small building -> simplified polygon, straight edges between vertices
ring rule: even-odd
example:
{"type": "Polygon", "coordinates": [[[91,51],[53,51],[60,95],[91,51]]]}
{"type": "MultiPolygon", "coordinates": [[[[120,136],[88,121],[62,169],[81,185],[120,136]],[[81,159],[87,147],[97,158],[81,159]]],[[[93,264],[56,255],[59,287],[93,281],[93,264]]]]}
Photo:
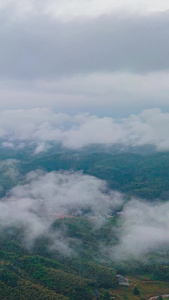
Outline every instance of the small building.
{"type": "Polygon", "coordinates": [[[128,279],[127,279],[123,276],[119,274],[118,276],[117,274],[117,280],[118,278],[119,285],[124,286],[129,286],[130,285],[128,279]]]}

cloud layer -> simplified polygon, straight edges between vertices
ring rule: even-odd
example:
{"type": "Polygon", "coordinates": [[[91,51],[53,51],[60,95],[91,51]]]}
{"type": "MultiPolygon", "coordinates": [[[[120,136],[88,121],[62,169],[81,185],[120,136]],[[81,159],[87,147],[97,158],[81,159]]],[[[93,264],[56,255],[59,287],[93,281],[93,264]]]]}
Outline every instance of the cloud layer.
{"type": "Polygon", "coordinates": [[[30,79],[39,79],[58,78],[58,77],[97,72],[115,72],[120,71],[140,73],[169,70],[169,60],[168,56],[169,48],[168,36],[169,21],[168,12],[156,14],[149,16],[116,15],[104,15],[97,18],[69,21],[71,22],[63,22],[44,15],[34,16],[25,19],[13,19],[10,11],[0,11],[0,20],[3,25],[0,31],[0,41],[1,45],[0,54],[0,65],[1,63],[0,76],[1,79],[30,79]]]}
{"type": "Polygon", "coordinates": [[[143,202],[134,199],[128,203],[124,206],[122,214],[123,218],[123,223],[118,245],[110,249],[110,255],[114,258],[119,260],[126,259],[143,259],[147,258],[143,255],[157,250],[164,251],[169,244],[169,203],[158,203],[154,204],[143,202]]]}
{"type": "MultiPolygon", "coordinates": [[[[108,190],[105,182],[94,177],[77,172],[57,172],[45,173],[41,171],[35,171],[26,175],[24,183],[13,188],[8,195],[0,200],[0,229],[9,228],[22,228],[24,232],[24,243],[28,248],[31,247],[36,239],[43,236],[49,237],[53,243],[51,249],[52,251],[57,250],[66,255],[70,255],[73,253],[69,241],[64,232],[58,229],[54,232],[51,231],[51,226],[56,219],[66,215],[72,215],[72,212],[81,217],[95,216],[92,222],[95,229],[104,224],[106,215],[114,211],[121,210],[120,220],[120,228],[113,227],[112,230],[117,233],[118,242],[115,246],[110,247],[104,244],[100,245],[100,251],[106,253],[111,259],[122,261],[128,259],[144,259],[145,255],[154,251],[165,250],[169,243],[169,203],[147,203],[137,199],[132,199],[126,203],[122,194],[114,191],[108,190]]],[[[80,240],[74,242],[80,243],[80,240]]],[[[114,240],[111,241],[114,245],[114,240]]]]}
{"type": "Polygon", "coordinates": [[[156,146],[158,150],[169,150],[169,144],[168,132],[169,126],[169,114],[161,112],[159,109],[152,109],[143,111],[140,115],[132,115],[127,118],[119,119],[115,119],[108,117],[100,118],[94,115],[82,114],[72,116],[65,114],[58,114],[46,108],[41,109],[37,108],[30,110],[25,110],[5,111],[0,114],[0,137],[2,141],[1,144],[2,147],[14,147],[15,142],[19,142],[19,147],[24,147],[24,142],[35,143],[37,144],[36,153],[43,151],[49,147],[51,142],[54,143],[61,143],[63,146],[74,149],[78,149],[91,144],[109,145],[119,144],[126,146],[134,146],[151,145],[156,146]]]}
{"type": "Polygon", "coordinates": [[[164,0],[160,2],[157,0],[152,0],[147,2],[146,0],[135,0],[135,3],[131,0],[121,0],[117,1],[105,0],[104,2],[100,0],[89,0],[91,1],[81,0],[80,2],[77,0],[57,0],[57,2],[54,0],[47,1],[43,0],[34,1],[36,0],[5,0],[7,1],[0,0],[0,9],[8,8],[12,7],[15,12],[16,10],[18,14],[26,15],[31,14],[35,15],[40,12],[43,14],[51,15],[64,20],[72,18],[79,16],[90,16],[92,17],[97,16],[111,12],[120,10],[134,12],[145,12],[143,13],[158,11],[164,11],[168,9],[168,1],[164,0]]]}
{"type": "MultiPolygon", "coordinates": [[[[25,235],[25,243],[31,245],[35,239],[43,235],[49,236],[54,239],[50,231],[51,225],[55,220],[63,215],[70,215],[74,212],[79,215],[87,210],[88,212],[88,216],[93,215],[97,217],[99,216],[99,222],[101,223],[106,214],[121,207],[123,200],[120,193],[111,191],[108,190],[105,182],[94,177],[73,172],[58,172],[44,173],[39,171],[29,173],[26,177],[24,184],[16,186],[11,190],[9,195],[0,201],[0,223],[1,229],[7,227],[12,227],[23,228],[25,235]]],[[[57,231],[55,239],[58,237],[60,248],[61,237],[61,233],[57,231]]],[[[65,244],[69,242],[65,240],[65,244]]]]}
{"type": "MultiPolygon", "coordinates": [[[[144,108],[159,107],[163,109],[168,109],[169,52],[168,11],[146,14],[133,14],[128,12],[112,11],[106,8],[116,5],[114,1],[107,0],[103,3],[97,0],[97,13],[95,8],[96,0],[79,2],[75,0],[71,1],[48,1],[23,1],[9,0],[4,3],[0,2],[0,18],[1,22],[0,41],[1,46],[0,51],[0,110],[15,108],[24,108],[48,106],[54,108],[58,111],[69,113],[87,112],[100,115],[109,114],[125,116],[131,113],[139,112],[144,108]],[[88,12],[93,10],[97,14],[84,17],[78,17],[88,6],[88,12]],[[75,12],[76,17],[70,19],[67,15],[68,11],[75,12]],[[65,20],[59,17],[65,13],[65,20]],[[65,6],[67,13],[63,12],[65,6]],[[57,12],[55,16],[51,12],[57,12]]],[[[133,1],[126,1],[122,0],[117,4],[123,8],[133,6],[133,1]]],[[[146,7],[145,2],[138,0],[136,7],[146,7]]],[[[155,7],[154,0],[153,5],[149,1],[149,7],[155,7]]]]}

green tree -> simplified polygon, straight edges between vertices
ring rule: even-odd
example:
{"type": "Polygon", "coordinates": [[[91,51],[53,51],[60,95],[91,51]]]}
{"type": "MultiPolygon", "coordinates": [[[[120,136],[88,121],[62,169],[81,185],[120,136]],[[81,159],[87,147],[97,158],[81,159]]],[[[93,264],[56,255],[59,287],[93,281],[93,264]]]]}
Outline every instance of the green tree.
{"type": "Polygon", "coordinates": [[[136,286],[135,286],[133,290],[133,294],[136,295],[140,295],[140,292],[136,286]]]}
{"type": "Polygon", "coordinates": [[[104,300],[109,300],[111,298],[109,293],[110,292],[106,291],[103,297],[104,300]]]}

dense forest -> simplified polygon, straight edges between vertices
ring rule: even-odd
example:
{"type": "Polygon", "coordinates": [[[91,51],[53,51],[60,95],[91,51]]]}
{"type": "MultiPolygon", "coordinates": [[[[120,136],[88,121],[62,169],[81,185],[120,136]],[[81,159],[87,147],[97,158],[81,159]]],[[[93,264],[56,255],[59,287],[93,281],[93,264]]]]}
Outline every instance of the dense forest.
{"type": "MultiPolygon", "coordinates": [[[[99,251],[100,242],[104,241],[107,246],[118,241],[112,229],[118,221],[118,217],[116,220],[110,220],[101,228],[97,230],[93,230],[90,221],[79,218],[65,218],[67,219],[56,220],[51,229],[55,230],[59,227],[66,227],[66,237],[78,238],[79,244],[77,246],[77,240],[72,240],[71,248],[75,250],[75,254],[70,256],[65,256],[57,251],[50,251],[50,240],[46,237],[41,237],[37,239],[33,247],[29,250],[24,247],[23,241],[22,230],[15,230],[11,228],[7,228],[1,234],[1,238],[0,245],[1,249],[0,254],[0,288],[2,299],[99,299],[110,299],[114,289],[118,287],[117,273],[121,273],[125,276],[143,276],[144,274],[151,277],[151,280],[169,281],[169,266],[155,261],[159,253],[153,253],[149,254],[149,261],[145,262],[136,261],[114,262],[102,257],[99,251]]],[[[169,257],[169,250],[165,254],[165,259],[169,257]]]]}
{"type": "MultiPolygon", "coordinates": [[[[89,222],[82,219],[68,219],[64,220],[58,220],[52,225],[52,230],[56,230],[57,227],[67,226],[67,237],[77,237],[82,241],[77,253],[72,256],[65,256],[58,252],[49,251],[50,241],[46,238],[42,237],[36,240],[33,248],[28,251],[24,246],[22,242],[22,232],[13,232],[11,228],[6,229],[1,238],[0,264],[1,294],[6,299],[29,299],[33,297],[33,299],[95,299],[98,290],[99,290],[101,299],[107,299],[106,290],[117,286],[116,272],[113,268],[105,264],[100,264],[98,260],[94,258],[98,250],[98,244],[97,240],[103,236],[102,230],[98,232],[93,232],[89,222]]],[[[72,241],[72,247],[75,251],[78,244],[72,241]]],[[[106,227],[104,233],[109,230],[106,227]]]]}
{"type": "MultiPolygon", "coordinates": [[[[169,190],[168,184],[169,172],[169,152],[150,152],[143,155],[136,153],[118,153],[92,152],[91,149],[83,151],[65,151],[58,149],[49,153],[36,155],[32,155],[31,149],[24,152],[14,151],[4,151],[2,147],[0,150],[0,157],[3,159],[14,159],[18,160],[18,168],[22,175],[34,170],[39,169],[43,169],[49,172],[59,170],[80,170],[84,173],[92,175],[102,179],[106,181],[111,189],[115,189],[130,195],[134,195],[139,197],[153,200],[154,199],[159,198],[164,200],[168,200],[169,190]]],[[[2,176],[1,181],[5,191],[17,182],[10,182],[2,176]]]]}

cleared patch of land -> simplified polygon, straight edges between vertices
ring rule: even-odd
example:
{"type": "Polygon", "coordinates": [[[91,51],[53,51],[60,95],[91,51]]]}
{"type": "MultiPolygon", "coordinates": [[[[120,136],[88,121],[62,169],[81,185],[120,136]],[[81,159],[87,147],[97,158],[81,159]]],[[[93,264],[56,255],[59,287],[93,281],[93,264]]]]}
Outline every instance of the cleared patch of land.
{"type": "MultiPolygon", "coordinates": [[[[120,300],[128,299],[129,300],[139,300],[137,299],[145,300],[143,299],[147,300],[151,297],[153,296],[162,295],[169,293],[169,282],[159,281],[155,281],[149,280],[147,277],[147,280],[137,279],[132,277],[128,277],[129,281],[130,281],[130,285],[129,287],[121,286],[116,290],[112,291],[112,294],[115,295],[115,299],[120,300]],[[137,287],[138,292],[139,290],[139,295],[134,295],[133,290],[134,292],[134,287],[137,287]]],[[[169,298],[165,298],[165,299],[169,299],[169,298]]]]}

